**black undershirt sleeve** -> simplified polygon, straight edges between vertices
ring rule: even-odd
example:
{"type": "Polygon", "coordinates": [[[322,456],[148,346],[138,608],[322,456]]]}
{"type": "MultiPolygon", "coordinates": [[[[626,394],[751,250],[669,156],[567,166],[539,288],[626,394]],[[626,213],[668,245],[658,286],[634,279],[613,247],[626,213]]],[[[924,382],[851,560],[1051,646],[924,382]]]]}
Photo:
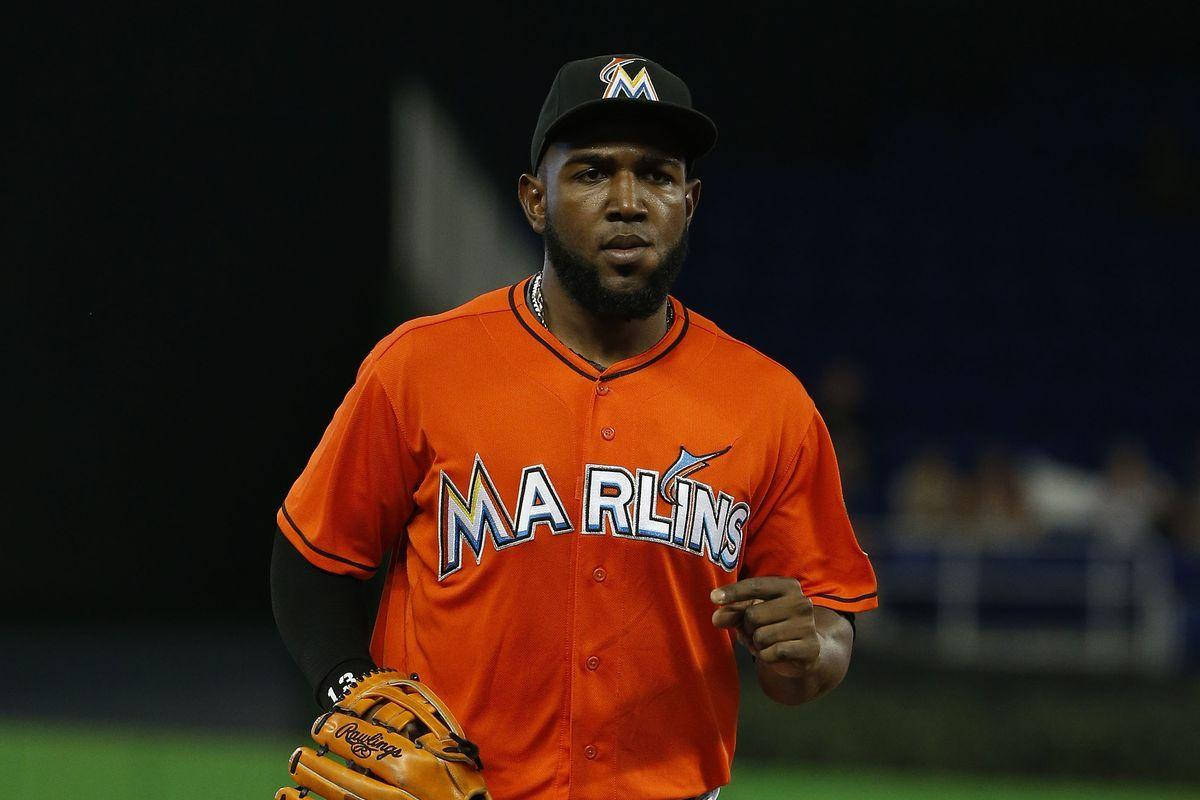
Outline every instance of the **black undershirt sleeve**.
{"type": "Polygon", "coordinates": [[[325,709],[332,705],[349,675],[359,675],[374,667],[368,648],[369,636],[368,586],[356,578],[328,573],[314,566],[302,556],[280,531],[276,530],[271,561],[271,595],[275,620],[283,642],[313,689],[317,704],[325,709]]]}

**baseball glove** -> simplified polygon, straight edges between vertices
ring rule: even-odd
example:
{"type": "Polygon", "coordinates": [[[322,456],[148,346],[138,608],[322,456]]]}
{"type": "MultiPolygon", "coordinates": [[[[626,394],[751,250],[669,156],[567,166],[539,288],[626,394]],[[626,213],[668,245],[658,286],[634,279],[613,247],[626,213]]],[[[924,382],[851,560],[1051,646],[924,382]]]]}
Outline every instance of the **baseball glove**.
{"type": "Polygon", "coordinates": [[[274,800],[295,800],[315,795],[328,800],[491,800],[480,771],[484,768],[476,746],[465,738],[461,727],[446,706],[415,674],[406,679],[392,669],[375,669],[348,686],[342,698],[313,724],[311,734],[319,749],[300,746],[292,755],[288,769],[298,786],[279,789],[274,800]],[[330,757],[331,753],[345,760],[348,767],[330,757]]]}

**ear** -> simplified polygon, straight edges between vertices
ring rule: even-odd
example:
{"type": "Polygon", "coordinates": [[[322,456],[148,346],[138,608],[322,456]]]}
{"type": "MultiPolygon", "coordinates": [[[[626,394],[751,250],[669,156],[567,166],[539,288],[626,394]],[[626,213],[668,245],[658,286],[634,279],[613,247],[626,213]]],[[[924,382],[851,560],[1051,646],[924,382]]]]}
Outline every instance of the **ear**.
{"type": "Polygon", "coordinates": [[[690,226],[693,215],[698,205],[701,191],[701,183],[699,179],[694,179],[687,182],[685,190],[685,204],[686,224],[690,226]]]}
{"type": "Polygon", "coordinates": [[[518,199],[523,211],[532,230],[540,235],[545,231],[546,208],[546,199],[545,184],[535,175],[525,173],[520,176],[518,184],[518,199]]]}

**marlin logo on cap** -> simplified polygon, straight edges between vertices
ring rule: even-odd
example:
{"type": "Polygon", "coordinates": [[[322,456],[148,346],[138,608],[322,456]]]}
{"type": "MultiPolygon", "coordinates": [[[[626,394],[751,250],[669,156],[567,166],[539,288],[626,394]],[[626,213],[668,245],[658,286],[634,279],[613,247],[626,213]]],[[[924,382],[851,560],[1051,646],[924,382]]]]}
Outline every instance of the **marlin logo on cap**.
{"type": "Polygon", "coordinates": [[[659,99],[646,67],[644,65],[632,79],[624,67],[638,61],[643,62],[647,59],[637,57],[631,58],[614,57],[599,73],[600,80],[607,85],[602,97],[606,99],[613,98],[623,95],[632,98],[640,97],[655,101],[659,99]]]}

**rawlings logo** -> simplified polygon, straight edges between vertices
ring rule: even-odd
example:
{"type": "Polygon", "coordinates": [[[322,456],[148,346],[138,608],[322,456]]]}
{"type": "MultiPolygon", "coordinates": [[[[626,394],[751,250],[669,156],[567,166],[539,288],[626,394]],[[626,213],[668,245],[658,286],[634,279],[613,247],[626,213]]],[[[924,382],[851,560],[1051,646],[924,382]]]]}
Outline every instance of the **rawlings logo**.
{"type": "Polygon", "coordinates": [[[340,726],[335,733],[335,738],[343,738],[349,745],[351,751],[356,757],[366,759],[374,755],[377,760],[382,760],[388,756],[401,757],[402,753],[401,748],[387,742],[384,736],[378,732],[368,735],[359,731],[356,723],[351,722],[340,726]]]}

